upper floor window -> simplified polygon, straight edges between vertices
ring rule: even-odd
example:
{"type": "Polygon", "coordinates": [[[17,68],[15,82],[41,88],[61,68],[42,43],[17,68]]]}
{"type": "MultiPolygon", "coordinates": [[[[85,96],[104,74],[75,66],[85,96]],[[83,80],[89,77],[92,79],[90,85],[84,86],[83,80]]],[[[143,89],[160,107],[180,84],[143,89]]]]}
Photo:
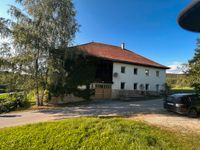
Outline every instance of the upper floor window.
{"type": "Polygon", "coordinates": [[[135,76],[136,75],[138,74],[138,69],[136,68],[135,67],[133,71],[135,76]]]}
{"type": "Polygon", "coordinates": [[[121,69],[121,73],[125,73],[125,71],[126,67],[122,66],[121,69]]]}
{"type": "Polygon", "coordinates": [[[148,91],[149,89],[149,84],[145,84],[145,90],[148,91]]]}
{"type": "Polygon", "coordinates": [[[125,82],[121,82],[121,87],[120,87],[122,90],[125,89],[125,82]]]}
{"type": "Polygon", "coordinates": [[[149,76],[149,70],[147,69],[145,69],[145,75],[148,76],[149,76]]]}
{"type": "Polygon", "coordinates": [[[156,71],[156,76],[159,77],[160,73],[159,71],[156,71]]]}

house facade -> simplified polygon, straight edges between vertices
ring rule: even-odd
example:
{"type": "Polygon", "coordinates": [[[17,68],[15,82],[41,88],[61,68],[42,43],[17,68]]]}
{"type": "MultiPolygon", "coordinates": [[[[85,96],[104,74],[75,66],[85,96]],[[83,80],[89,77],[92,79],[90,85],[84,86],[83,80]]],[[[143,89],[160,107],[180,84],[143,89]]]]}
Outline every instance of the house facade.
{"type": "Polygon", "coordinates": [[[115,99],[128,97],[132,97],[140,95],[156,95],[163,91],[165,86],[166,74],[166,69],[170,69],[169,68],[142,56],[137,54],[132,51],[126,49],[123,43],[120,47],[101,43],[92,42],[77,46],[79,50],[83,51],[89,55],[97,58],[100,60],[97,66],[96,77],[96,82],[92,86],[95,90],[95,95],[92,99],[115,99]]]}
{"type": "Polygon", "coordinates": [[[129,64],[119,63],[115,63],[114,61],[113,66],[113,75],[112,94],[112,98],[116,98],[125,96],[131,97],[142,94],[151,94],[156,95],[160,93],[160,92],[164,90],[164,85],[166,81],[166,76],[165,69],[156,68],[129,64]]]}

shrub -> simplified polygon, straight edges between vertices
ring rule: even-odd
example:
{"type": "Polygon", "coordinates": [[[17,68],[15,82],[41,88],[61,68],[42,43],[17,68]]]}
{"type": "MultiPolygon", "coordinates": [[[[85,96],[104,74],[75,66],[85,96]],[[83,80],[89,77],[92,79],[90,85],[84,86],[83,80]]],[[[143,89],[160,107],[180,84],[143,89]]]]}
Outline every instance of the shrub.
{"type": "Polygon", "coordinates": [[[44,102],[49,102],[50,98],[51,100],[50,94],[51,93],[47,90],[45,90],[44,93],[44,102]]]}
{"type": "Polygon", "coordinates": [[[25,102],[24,95],[21,93],[9,93],[11,94],[6,93],[5,94],[1,94],[0,97],[0,113],[7,112],[11,111],[17,109],[15,108],[23,107],[25,102]]]}

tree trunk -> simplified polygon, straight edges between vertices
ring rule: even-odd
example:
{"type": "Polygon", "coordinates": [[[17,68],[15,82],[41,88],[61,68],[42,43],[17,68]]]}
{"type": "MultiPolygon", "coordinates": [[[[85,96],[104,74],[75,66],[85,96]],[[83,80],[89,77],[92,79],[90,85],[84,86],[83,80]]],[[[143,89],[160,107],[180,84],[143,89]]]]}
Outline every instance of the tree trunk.
{"type": "Polygon", "coordinates": [[[40,102],[39,91],[37,87],[36,88],[36,94],[35,92],[36,96],[36,106],[40,106],[40,102]]]}
{"type": "Polygon", "coordinates": [[[47,86],[48,74],[48,68],[47,71],[45,73],[45,78],[43,83],[41,96],[40,103],[42,107],[44,103],[43,104],[44,100],[44,94],[47,86]]]}
{"type": "Polygon", "coordinates": [[[40,102],[40,106],[43,106],[44,94],[45,89],[43,88],[41,93],[40,102]]]}
{"type": "Polygon", "coordinates": [[[38,52],[35,56],[35,83],[36,97],[36,106],[40,106],[41,104],[40,103],[39,90],[38,76],[38,60],[39,50],[38,52]]]}

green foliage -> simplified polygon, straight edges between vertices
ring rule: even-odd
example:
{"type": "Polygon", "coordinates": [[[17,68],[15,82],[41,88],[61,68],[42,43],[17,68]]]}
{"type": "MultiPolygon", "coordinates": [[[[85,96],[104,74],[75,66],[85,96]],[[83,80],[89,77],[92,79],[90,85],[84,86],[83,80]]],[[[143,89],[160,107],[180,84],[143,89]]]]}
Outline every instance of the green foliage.
{"type": "Polygon", "coordinates": [[[58,72],[57,74],[53,74],[54,77],[52,78],[49,90],[53,95],[54,96],[61,96],[67,94],[73,94],[76,96],[81,97],[87,100],[89,100],[92,95],[94,95],[94,91],[90,88],[90,84],[94,82],[95,78],[96,70],[96,65],[98,61],[98,59],[93,57],[90,57],[79,50],[75,48],[71,49],[69,49],[66,56],[65,57],[64,68],[67,73],[64,77],[64,80],[57,80],[57,78],[59,78],[58,72]]]}
{"type": "Polygon", "coordinates": [[[187,75],[185,74],[167,74],[166,77],[166,81],[169,86],[173,88],[177,88],[190,87],[190,83],[187,75]]]}
{"type": "Polygon", "coordinates": [[[45,90],[44,93],[44,101],[47,102],[51,99],[50,94],[51,93],[47,90],[45,90]]]}
{"type": "MultiPolygon", "coordinates": [[[[27,96],[26,97],[28,101],[33,102],[34,102],[36,98],[35,91],[33,90],[31,91],[30,91],[26,94],[27,96]]],[[[50,94],[48,90],[45,90],[44,93],[44,101],[47,102],[50,100],[50,94]]],[[[40,89],[39,92],[40,93],[43,91],[40,89]]]]}
{"type": "Polygon", "coordinates": [[[24,107],[25,102],[25,98],[23,94],[21,93],[9,93],[11,94],[6,93],[4,94],[0,94],[0,113],[7,112],[14,110],[19,107],[24,107]]]}
{"type": "Polygon", "coordinates": [[[76,149],[105,149],[122,150],[127,149],[134,150],[160,150],[183,149],[187,150],[198,149],[200,145],[200,135],[188,134],[184,135],[169,131],[163,130],[157,127],[147,125],[143,123],[122,119],[108,119],[86,118],[80,118],[78,119],[70,119],[62,121],[51,122],[28,125],[20,127],[9,128],[0,130],[0,149],[63,149],[67,150],[76,149]]]}
{"type": "MultiPolygon", "coordinates": [[[[57,1],[53,0],[16,0],[16,1],[22,10],[12,5],[10,6],[9,13],[12,19],[13,20],[7,20],[3,18],[0,18],[0,34],[2,37],[9,38],[10,43],[3,43],[0,47],[1,52],[0,63],[0,67],[4,67],[5,70],[9,70],[13,74],[10,79],[9,85],[15,86],[13,88],[17,85],[20,89],[26,90],[26,92],[34,90],[36,91],[36,105],[43,105],[43,100],[44,92],[48,87],[48,80],[50,83],[53,77],[55,84],[59,83],[63,83],[66,72],[63,67],[63,63],[65,54],[67,49],[71,44],[76,32],[78,29],[78,25],[75,18],[76,12],[73,5],[72,0],[61,0],[57,1]],[[42,88],[42,91],[40,96],[39,94],[39,89],[42,88]],[[13,51],[16,53],[13,56],[13,51]],[[8,53],[10,55],[5,55],[8,53]],[[12,50],[11,45],[13,48],[12,50]]],[[[62,94],[62,88],[58,89],[62,94]]]]}
{"type": "Polygon", "coordinates": [[[191,85],[195,88],[196,92],[200,94],[200,39],[198,39],[197,42],[197,47],[195,51],[194,57],[189,61],[189,67],[188,74],[191,85]]]}
{"type": "MultiPolygon", "coordinates": [[[[71,94],[71,93],[75,95],[76,96],[81,97],[87,100],[90,99],[91,96],[94,95],[94,91],[91,89],[90,88],[90,84],[94,82],[95,80],[96,68],[97,60],[98,62],[97,58],[86,56],[85,56],[82,54],[75,54],[77,55],[76,58],[74,58],[70,57],[73,59],[68,58],[66,59],[65,68],[67,70],[68,74],[65,81],[66,81],[66,85],[67,93],[71,94]],[[81,86],[85,86],[85,88],[83,89],[78,88],[81,86]]],[[[73,51],[75,51],[74,49],[73,51]]]]}
{"type": "Polygon", "coordinates": [[[29,91],[27,94],[27,99],[30,101],[35,101],[36,97],[35,95],[35,91],[29,91]]]}
{"type": "Polygon", "coordinates": [[[5,94],[0,94],[0,99],[3,100],[11,97],[8,96],[11,96],[7,93],[3,93],[5,94]]]}

